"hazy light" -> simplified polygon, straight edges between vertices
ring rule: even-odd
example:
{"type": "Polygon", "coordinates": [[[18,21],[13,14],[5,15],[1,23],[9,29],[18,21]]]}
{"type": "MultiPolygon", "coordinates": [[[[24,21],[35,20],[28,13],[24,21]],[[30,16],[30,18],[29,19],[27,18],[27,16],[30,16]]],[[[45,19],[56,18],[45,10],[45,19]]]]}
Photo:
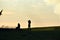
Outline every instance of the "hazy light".
{"type": "Polygon", "coordinates": [[[60,15],[60,3],[55,6],[55,11],[54,12],[59,15],[60,15]]]}
{"type": "Polygon", "coordinates": [[[45,26],[48,25],[46,26],[51,25],[59,25],[60,23],[59,24],[60,20],[59,22],[59,16],[57,14],[60,12],[57,11],[56,14],[54,12],[55,10],[56,9],[56,10],[59,8],[56,7],[55,7],[56,4],[56,3],[60,2],[57,0],[53,1],[55,0],[0,0],[0,9],[3,9],[3,14],[4,15],[0,16],[0,27],[2,25],[15,26],[16,26],[18,22],[21,24],[21,28],[24,28],[22,27],[26,28],[28,23],[29,18],[32,22],[32,26],[34,27],[39,26],[37,27],[43,26],[45,26]],[[54,7],[56,8],[55,9],[54,10],[54,7]],[[51,1],[52,1],[52,2],[51,3],[51,1]],[[48,4],[48,5],[47,6],[47,4],[48,4]],[[53,5],[52,6],[52,4],[53,4],[53,5]]]}

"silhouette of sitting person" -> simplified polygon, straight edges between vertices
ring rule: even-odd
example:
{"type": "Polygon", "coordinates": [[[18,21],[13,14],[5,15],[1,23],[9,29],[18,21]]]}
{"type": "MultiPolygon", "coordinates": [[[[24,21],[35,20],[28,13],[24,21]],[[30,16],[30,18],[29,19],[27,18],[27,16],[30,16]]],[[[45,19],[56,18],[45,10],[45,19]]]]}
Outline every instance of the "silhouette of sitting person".
{"type": "Polygon", "coordinates": [[[20,28],[20,23],[17,24],[19,25],[15,28],[19,30],[20,28]]]}
{"type": "Polygon", "coordinates": [[[28,30],[30,30],[31,24],[31,20],[28,20],[28,30]]]}

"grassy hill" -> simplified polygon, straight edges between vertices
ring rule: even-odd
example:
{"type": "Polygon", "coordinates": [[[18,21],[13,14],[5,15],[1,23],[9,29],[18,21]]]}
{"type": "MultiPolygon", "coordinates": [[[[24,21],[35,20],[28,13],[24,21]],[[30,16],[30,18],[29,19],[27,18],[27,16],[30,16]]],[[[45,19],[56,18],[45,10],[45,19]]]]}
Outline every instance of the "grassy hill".
{"type": "Polygon", "coordinates": [[[31,28],[31,30],[25,29],[18,29],[20,30],[14,29],[10,29],[4,28],[6,29],[0,28],[0,40],[59,40],[60,38],[60,26],[54,26],[52,27],[47,27],[35,28],[31,28]]]}

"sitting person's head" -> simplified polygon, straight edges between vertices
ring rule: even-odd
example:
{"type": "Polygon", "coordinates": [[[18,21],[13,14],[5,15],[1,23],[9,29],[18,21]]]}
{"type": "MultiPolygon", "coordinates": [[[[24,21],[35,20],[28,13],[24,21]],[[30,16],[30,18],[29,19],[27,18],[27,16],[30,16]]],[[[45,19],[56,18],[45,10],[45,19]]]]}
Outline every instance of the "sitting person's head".
{"type": "Polygon", "coordinates": [[[18,23],[18,27],[20,27],[20,23],[18,23]]]}

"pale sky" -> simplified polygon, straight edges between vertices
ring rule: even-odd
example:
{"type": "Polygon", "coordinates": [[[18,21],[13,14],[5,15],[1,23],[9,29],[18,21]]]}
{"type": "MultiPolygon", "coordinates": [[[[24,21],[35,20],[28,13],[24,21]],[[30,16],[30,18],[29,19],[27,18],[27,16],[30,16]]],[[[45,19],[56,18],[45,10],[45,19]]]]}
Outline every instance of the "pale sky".
{"type": "Polygon", "coordinates": [[[12,27],[16,27],[18,22],[21,24],[21,28],[27,28],[27,23],[29,22],[26,22],[30,19],[32,22],[32,27],[40,27],[44,26],[42,27],[47,26],[60,26],[60,0],[0,0],[0,10],[3,9],[3,14],[4,15],[0,16],[0,26],[5,25],[3,26],[8,26],[14,28],[12,27]]]}

